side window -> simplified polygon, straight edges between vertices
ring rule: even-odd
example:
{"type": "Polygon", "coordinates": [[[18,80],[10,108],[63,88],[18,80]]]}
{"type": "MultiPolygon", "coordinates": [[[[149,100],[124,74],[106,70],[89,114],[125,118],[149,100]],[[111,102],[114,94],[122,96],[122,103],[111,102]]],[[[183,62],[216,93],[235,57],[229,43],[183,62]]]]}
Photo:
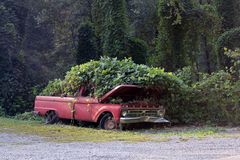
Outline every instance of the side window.
{"type": "Polygon", "coordinates": [[[94,88],[92,87],[91,87],[87,86],[89,87],[81,86],[78,91],[76,95],[75,96],[75,97],[79,96],[86,97],[92,97],[94,92],[94,88]]]}
{"type": "Polygon", "coordinates": [[[91,95],[91,91],[88,86],[87,88],[85,88],[82,94],[83,97],[90,97],[91,95]]]}

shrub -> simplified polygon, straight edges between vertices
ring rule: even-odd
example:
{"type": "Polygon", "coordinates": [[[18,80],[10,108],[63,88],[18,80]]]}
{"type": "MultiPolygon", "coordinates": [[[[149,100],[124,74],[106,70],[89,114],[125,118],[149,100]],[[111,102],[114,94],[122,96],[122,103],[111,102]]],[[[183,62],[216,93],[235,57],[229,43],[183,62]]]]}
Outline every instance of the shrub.
{"type": "Polygon", "coordinates": [[[191,85],[195,82],[197,81],[197,77],[193,70],[191,66],[187,66],[189,67],[185,67],[176,71],[175,74],[175,75],[185,82],[187,85],[191,85]]]}
{"type": "Polygon", "coordinates": [[[92,89],[92,95],[96,97],[100,97],[113,88],[118,85],[123,84],[132,84],[149,87],[156,86],[160,86],[163,91],[172,93],[176,92],[182,88],[183,84],[181,80],[171,73],[165,72],[164,69],[152,67],[149,67],[145,65],[140,65],[135,63],[130,59],[117,60],[116,58],[103,57],[98,61],[91,61],[87,63],[80,65],[74,66],[66,75],[63,81],[59,80],[51,81],[47,87],[43,90],[42,95],[58,95],[62,94],[73,95],[77,92],[80,86],[87,86],[92,89]]]}
{"type": "Polygon", "coordinates": [[[18,120],[22,120],[33,121],[42,121],[42,118],[38,116],[33,115],[33,113],[31,112],[25,112],[21,114],[17,114],[14,118],[18,120]]]}
{"type": "Polygon", "coordinates": [[[223,71],[218,71],[220,72],[214,73],[211,75],[203,75],[203,77],[200,81],[193,85],[194,93],[195,98],[193,102],[194,102],[196,106],[201,108],[202,112],[201,113],[201,117],[203,120],[207,120],[212,122],[215,123],[227,123],[228,121],[228,114],[226,106],[227,107],[232,104],[228,101],[232,98],[228,96],[231,92],[232,87],[231,76],[231,75],[223,71]]]}
{"type": "Polygon", "coordinates": [[[225,53],[225,55],[229,58],[231,59],[231,64],[233,64],[229,67],[227,67],[228,72],[231,73],[236,80],[240,80],[240,48],[238,48],[234,50],[229,49],[225,48],[224,47],[225,53]]]}
{"type": "Polygon", "coordinates": [[[187,89],[179,95],[175,105],[177,102],[178,106],[173,108],[170,113],[171,117],[177,122],[184,123],[197,123],[204,124],[208,123],[217,124],[239,124],[240,120],[239,116],[240,110],[239,106],[240,88],[239,81],[233,82],[232,75],[224,71],[220,71],[212,74],[211,75],[202,73],[200,76],[200,80],[187,87],[187,89]]]}
{"type": "Polygon", "coordinates": [[[62,90],[62,84],[63,86],[62,82],[63,83],[60,79],[56,79],[54,80],[49,82],[48,84],[42,92],[41,95],[45,95],[54,96],[60,95],[63,91],[62,90]]]}

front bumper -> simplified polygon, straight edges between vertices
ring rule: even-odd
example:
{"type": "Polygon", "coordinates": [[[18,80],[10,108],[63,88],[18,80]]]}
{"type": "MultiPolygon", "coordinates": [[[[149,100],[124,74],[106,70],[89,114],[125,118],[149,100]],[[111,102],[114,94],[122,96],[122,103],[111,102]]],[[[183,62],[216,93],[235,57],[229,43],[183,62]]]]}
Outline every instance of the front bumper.
{"type": "Polygon", "coordinates": [[[169,121],[161,117],[154,117],[145,116],[141,117],[121,117],[120,119],[120,123],[123,124],[139,123],[147,122],[154,123],[169,123],[169,121]]]}

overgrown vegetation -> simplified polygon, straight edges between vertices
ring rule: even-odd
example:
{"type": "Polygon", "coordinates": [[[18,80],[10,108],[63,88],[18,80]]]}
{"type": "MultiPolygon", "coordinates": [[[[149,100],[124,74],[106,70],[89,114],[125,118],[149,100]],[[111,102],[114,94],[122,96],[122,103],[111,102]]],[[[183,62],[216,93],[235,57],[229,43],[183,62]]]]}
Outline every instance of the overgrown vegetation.
{"type": "Polygon", "coordinates": [[[217,45],[217,49],[219,53],[219,60],[223,67],[226,66],[231,66],[231,64],[230,59],[223,53],[225,52],[224,48],[228,48],[232,50],[234,50],[238,47],[240,47],[240,27],[236,28],[233,28],[225,32],[218,38],[217,45]]]}
{"type": "MultiPolygon", "coordinates": [[[[240,93],[239,81],[234,81],[232,75],[224,71],[220,71],[210,75],[202,73],[199,76],[199,81],[195,81],[191,82],[187,88],[185,94],[182,93],[180,100],[177,99],[172,106],[175,106],[174,110],[170,110],[169,116],[175,120],[179,123],[196,124],[207,124],[205,123],[214,124],[221,124],[219,125],[234,124],[236,125],[240,123],[239,117],[240,109],[239,107],[240,103],[239,99],[240,93]]],[[[183,70],[181,74],[185,75],[189,73],[183,73],[187,70],[183,70]]]]}
{"type": "Polygon", "coordinates": [[[39,121],[39,122],[43,121],[42,117],[35,115],[31,112],[25,112],[21,114],[16,114],[18,115],[14,116],[14,119],[18,120],[31,121],[39,121]]]}
{"type": "MultiPolygon", "coordinates": [[[[100,97],[117,85],[124,84],[134,84],[148,87],[159,88],[159,94],[161,94],[161,99],[158,99],[159,103],[164,104],[167,109],[167,116],[171,121],[176,123],[199,124],[211,123],[216,124],[239,124],[240,120],[238,116],[240,112],[239,105],[240,90],[239,81],[234,74],[233,67],[231,73],[224,71],[219,71],[211,74],[203,73],[194,74],[190,67],[182,69],[176,73],[176,76],[171,73],[164,72],[164,70],[159,68],[149,67],[142,65],[138,65],[129,59],[119,60],[105,57],[98,61],[93,61],[73,67],[66,75],[64,81],[57,80],[50,82],[43,92],[42,95],[60,95],[62,94],[73,95],[78,92],[79,86],[87,86],[91,91],[91,96],[100,97]],[[185,83],[176,77],[177,76],[185,81],[185,83]]],[[[230,54],[236,57],[236,55],[230,54]]]]}
{"type": "Polygon", "coordinates": [[[154,56],[154,61],[157,65],[164,66],[167,70],[174,71],[185,66],[190,66],[198,71],[203,71],[209,73],[215,69],[217,65],[217,54],[214,49],[214,42],[219,34],[220,26],[220,19],[216,10],[216,6],[201,1],[197,2],[190,0],[159,0],[158,15],[159,13],[159,24],[158,29],[159,33],[157,38],[156,53],[154,56]]]}
{"type": "Polygon", "coordinates": [[[175,106],[174,110],[170,110],[169,116],[181,123],[195,123],[203,124],[207,123],[222,124],[229,124],[238,125],[240,122],[239,116],[240,110],[240,100],[239,61],[239,53],[238,49],[235,51],[229,50],[225,47],[225,53],[231,60],[232,66],[225,71],[221,70],[217,72],[210,74],[202,73],[194,74],[190,67],[184,68],[180,71],[178,71],[177,76],[183,79],[188,86],[185,91],[181,93],[182,99],[181,97],[179,102],[178,98],[176,102],[170,106],[175,106]]]}
{"type": "Polygon", "coordinates": [[[1,0],[0,5],[0,76],[0,116],[13,116],[33,109],[34,98],[48,84],[43,93],[47,95],[58,95],[62,93],[73,95],[81,85],[87,85],[96,96],[100,96],[118,84],[125,83],[144,85],[154,85],[163,86],[165,91],[163,95],[164,103],[168,109],[167,116],[173,121],[184,123],[213,123],[224,124],[229,123],[238,124],[239,102],[239,52],[240,0],[234,0],[121,0],[114,1],[106,0],[87,0],[83,1],[71,0],[37,0],[24,0],[20,1],[10,0],[1,0]],[[98,61],[99,57],[107,55],[112,58],[104,58],[98,61]],[[164,72],[161,68],[173,72],[174,75],[164,72]],[[124,59],[131,56],[132,60],[124,59]],[[120,60],[112,59],[116,57],[120,60]]]}
{"type": "Polygon", "coordinates": [[[100,97],[118,85],[125,84],[133,84],[148,87],[160,87],[159,95],[162,92],[172,93],[179,92],[184,85],[180,79],[179,79],[171,73],[165,72],[164,69],[159,68],[155,67],[149,67],[145,65],[139,65],[135,63],[130,59],[117,60],[116,58],[103,57],[98,61],[91,61],[87,63],[73,67],[66,75],[63,81],[59,80],[51,81],[47,87],[43,91],[42,95],[59,95],[63,94],[72,95],[77,92],[80,86],[87,86],[91,91],[91,95],[96,97],[100,97]]]}
{"type": "Polygon", "coordinates": [[[108,0],[100,0],[101,5],[102,7],[101,9],[103,13],[103,20],[101,38],[102,42],[103,54],[104,55],[112,57],[117,57],[122,58],[126,57],[128,52],[127,48],[128,40],[128,35],[129,29],[128,20],[126,8],[126,1],[124,0],[114,0],[116,1],[108,0]]]}

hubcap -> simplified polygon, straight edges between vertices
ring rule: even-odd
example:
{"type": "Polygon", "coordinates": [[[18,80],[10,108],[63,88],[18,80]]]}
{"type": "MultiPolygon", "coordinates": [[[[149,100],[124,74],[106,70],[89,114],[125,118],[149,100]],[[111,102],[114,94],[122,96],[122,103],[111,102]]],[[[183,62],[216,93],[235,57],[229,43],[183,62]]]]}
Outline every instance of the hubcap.
{"type": "Polygon", "coordinates": [[[110,119],[108,119],[105,121],[104,128],[107,130],[111,130],[115,128],[115,124],[114,120],[110,119]]]}

